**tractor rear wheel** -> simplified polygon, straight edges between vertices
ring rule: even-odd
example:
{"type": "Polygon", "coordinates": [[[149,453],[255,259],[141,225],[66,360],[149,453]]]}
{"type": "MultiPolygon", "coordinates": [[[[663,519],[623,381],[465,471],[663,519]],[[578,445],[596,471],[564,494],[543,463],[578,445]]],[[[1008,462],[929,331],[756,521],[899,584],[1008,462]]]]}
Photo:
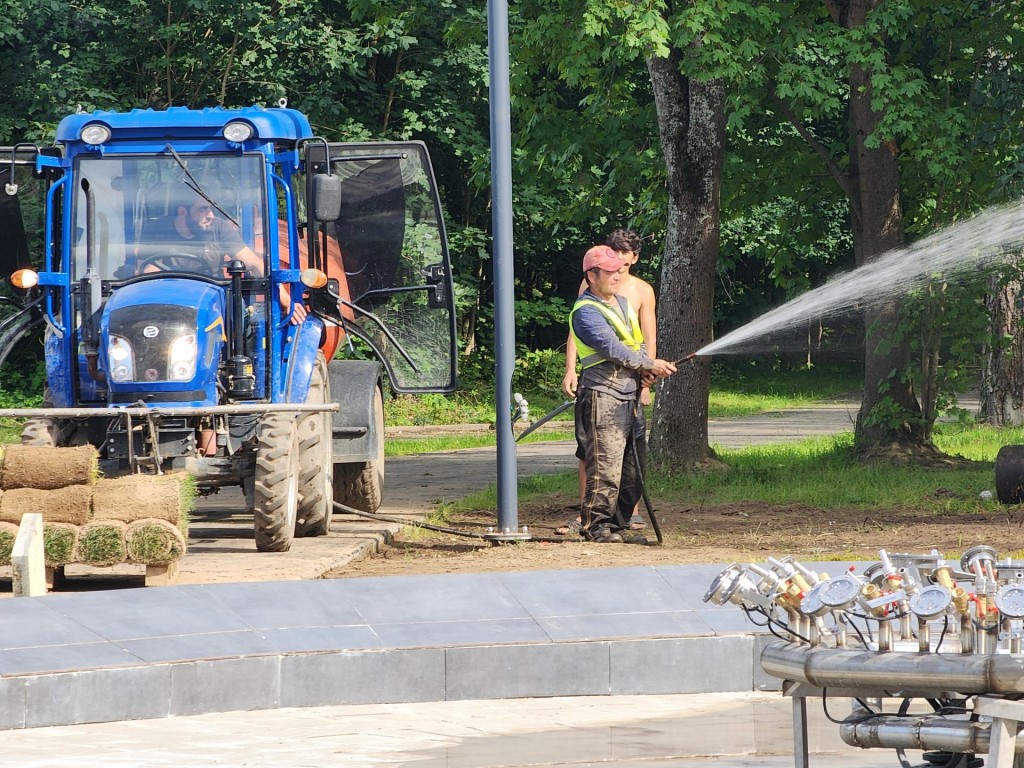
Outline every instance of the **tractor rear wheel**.
{"type": "Polygon", "coordinates": [[[299,476],[298,457],[299,447],[297,421],[293,413],[270,413],[265,416],[259,429],[254,482],[254,531],[257,550],[263,552],[277,552],[289,550],[293,540],[297,517],[299,476]]]}
{"type": "MultiPolygon", "coordinates": [[[[298,421],[299,445],[299,491],[300,497],[295,535],[301,537],[326,535],[329,531],[333,515],[332,482],[332,418],[329,412],[314,412],[302,416],[298,421]]],[[[306,404],[322,404],[330,402],[330,389],[327,371],[327,363],[322,353],[318,353],[306,400],[306,404]]]]}
{"type": "Polygon", "coordinates": [[[374,512],[381,506],[384,481],[384,423],[383,396],[379,385],[375,390],[373,407],[374,411],[374,419],[371,428],[376,430],[377,453],[374,459],[364,462],[335,464],[333,482],[334,500],[340,503],[365,512],[374,512]]]}

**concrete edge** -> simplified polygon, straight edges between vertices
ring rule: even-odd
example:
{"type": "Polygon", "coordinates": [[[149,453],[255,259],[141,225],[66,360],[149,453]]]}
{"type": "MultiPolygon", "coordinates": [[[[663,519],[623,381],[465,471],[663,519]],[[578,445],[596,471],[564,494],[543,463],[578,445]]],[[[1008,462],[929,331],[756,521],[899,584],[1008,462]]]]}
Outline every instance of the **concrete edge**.
{"type": "Polygon", "coordinates": [[[772,638],[761,635],[731,635],[530,644],[271,654],[0,678],[0,730],[296,707],[565,696],[738,692],[780,690],[779,682],[762,673],[759,662],[761,647],[772,638]]]}

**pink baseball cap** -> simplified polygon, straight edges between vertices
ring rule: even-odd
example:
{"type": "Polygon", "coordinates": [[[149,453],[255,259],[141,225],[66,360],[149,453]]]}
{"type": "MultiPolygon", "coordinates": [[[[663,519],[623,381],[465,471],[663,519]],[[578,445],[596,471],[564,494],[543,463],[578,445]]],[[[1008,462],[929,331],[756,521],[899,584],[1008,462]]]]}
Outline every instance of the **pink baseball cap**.
{"type": "Polygon", "coordinates": [[[621,258],[617,252],[610,247],[605,245],[600,245],[590,248],[585,254],[582,267],[584,272],[595,268],[599,268],[610,272],[617,271],[627,264],[625,260],[621,258]]]}

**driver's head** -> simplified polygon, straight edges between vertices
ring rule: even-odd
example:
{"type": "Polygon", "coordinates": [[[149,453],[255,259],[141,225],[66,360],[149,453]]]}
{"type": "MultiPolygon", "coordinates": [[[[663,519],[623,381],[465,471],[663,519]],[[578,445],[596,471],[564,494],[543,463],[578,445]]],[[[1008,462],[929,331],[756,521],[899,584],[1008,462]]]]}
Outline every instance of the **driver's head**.
{"type": "Polygon", "coordinates": [[[212,206],[203,198],[197,196],[186,206],[179,206],[178,215],[183,217],[188,229],[197,235],[209,230],[214,219],[214,212],[212,206]]]}
{"type": "Polygon", "coordinates": [[[207,200],[183,184],[175,187],[172,199],[173,210],[180,221],[187,227],[189,231],[196,235],[209,231],[215,217],[214,210],[207,200]]]}

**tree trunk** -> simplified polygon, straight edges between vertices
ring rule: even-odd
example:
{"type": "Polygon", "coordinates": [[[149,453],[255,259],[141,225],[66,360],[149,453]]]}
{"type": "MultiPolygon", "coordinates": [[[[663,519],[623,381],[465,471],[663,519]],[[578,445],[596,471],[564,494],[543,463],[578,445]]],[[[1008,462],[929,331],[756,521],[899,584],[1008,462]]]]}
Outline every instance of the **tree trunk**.
{"type": "MultiPolygon", "coordinates": [[[[884,253],[902,245],[904,240],[897,147],[886,140],[876,147],[869,147],[867,141],[876,131],[881,115],[872,108],[871,72],[854,63],[850,75],[851,204],[855,259],[858,267],[868,264],[884,253]]],[[[862,452],[893,445],[910,446],[924,444],[919,407],[909,376],[904,375],[910,358],[907,344],[894,341],[899,304],[891,302],[865,312],[865,349],[864,394],[855,432],[855,446],[862,452]]],[[[871,3],[866,0],[852,0],[846,8],[845,27],[852,28],[862,26],[871,3]]]]}
{"type": "Polygon", "coordinates": [[[993,342],[984,357],[982,375],[980,421],[993,426],[1024,426],[1024,313],[1021,306],[1021,283],[1018,279],[994,284],[987,300],[993,342]]]}
{"type": "MultiPolygon", "coordinates": [[[[677,51],[664,58],[649,57],[647,63],[655,100],[669,192],[666,235],[658,310],[658,357],[676,361],[711,342],[715,266],[718,257],[720,194],[725,142],[724,87],[721,81],[696,81],[682,75],[677,51]]],[[[678,373],[658,384],[650,442],[652,464],[666,468],[686,470],[706,463],[713,455],[708,444],[707,428],[710,369],[708,359],[698,358],[680,365],[678,373]]]]}

